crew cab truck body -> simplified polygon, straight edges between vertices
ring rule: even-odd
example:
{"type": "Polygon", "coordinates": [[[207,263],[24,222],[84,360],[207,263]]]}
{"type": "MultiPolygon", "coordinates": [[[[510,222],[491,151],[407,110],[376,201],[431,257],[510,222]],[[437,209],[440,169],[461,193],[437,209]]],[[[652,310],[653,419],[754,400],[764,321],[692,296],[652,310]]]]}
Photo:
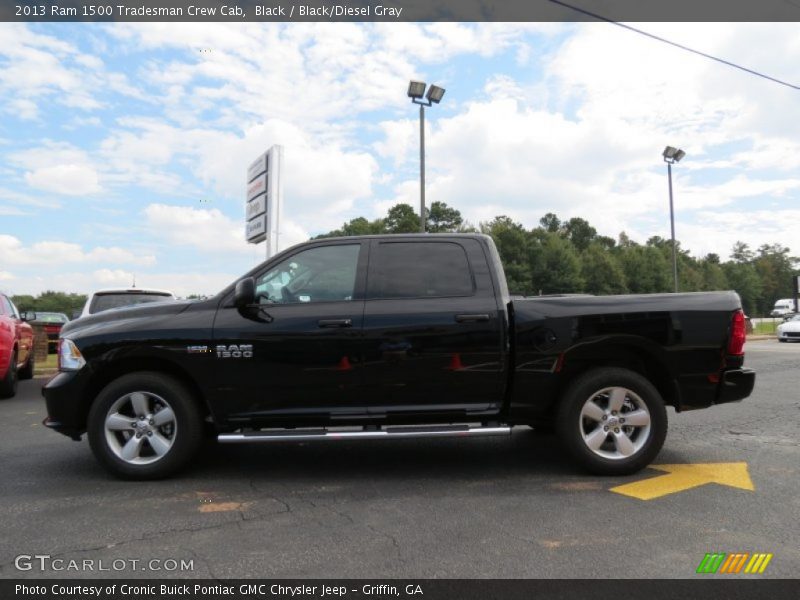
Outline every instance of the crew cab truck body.
{"type": "Polygon", "coordinates": [[[550,297],[511,301],[498,254],[490,237],[477,234],[422,234],[325,239],[294,246],[262,264],[209,300],[124,308],[83,318],[64,326],[59,353],[60,371],[43,389],[49,413],[45,425],[78,440],[85,431],[96,456],[113,474],[134,478],[163,477],[188,463],[210,422],[220,443],[438,436],[507,435],[516,424],[557,429],[568,451],[589,471],[612,474],[629,473],[645,467],[659,451],[667,431],[666,405],[680,412],[740,400],[751,394],[756,374],[743,366],[744,320],[738,296],[732,292],[593,297],[550,297]]]}

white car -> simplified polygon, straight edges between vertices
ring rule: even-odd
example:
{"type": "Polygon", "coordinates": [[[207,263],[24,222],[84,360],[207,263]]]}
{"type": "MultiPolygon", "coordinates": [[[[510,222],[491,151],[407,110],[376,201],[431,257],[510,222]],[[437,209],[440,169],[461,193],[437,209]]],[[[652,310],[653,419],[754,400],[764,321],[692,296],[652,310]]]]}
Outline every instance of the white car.
{"type": "Polygon", "coordinates": [[[800,314],[795,314],[777,327],[777,334],[779,342],[796,341],[800,341],[800,314]]]}
{"type": "Polygon", "coordinates": [[[110,309],[145,303],[175,301],[176,297],[171,291],[148,288],[119,288],[117,289],[106,289],[93,292],[88,297],[82,311],[75,318],[80,318],[110,309]]]}

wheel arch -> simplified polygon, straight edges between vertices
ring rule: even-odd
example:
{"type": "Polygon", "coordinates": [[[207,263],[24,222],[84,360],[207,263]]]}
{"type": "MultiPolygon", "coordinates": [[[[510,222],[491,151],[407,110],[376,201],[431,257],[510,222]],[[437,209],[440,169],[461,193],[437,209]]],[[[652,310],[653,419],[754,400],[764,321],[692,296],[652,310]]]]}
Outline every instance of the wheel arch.
{"type": "Polygon", "coordinates": [[[562,381],[558,396],[561,397],[571,382],[587,371],[605,367],[625,368],[643,376],[654,386],[661,396],[665,404],[679,410],[680,406],[680,392],[666,353],[662,347],[648,340],[631,336],[607,338],[577,345],[563,354],[560,373],[562,381]]]}
{"type": "Polygon", "coordinates": [[[82,418],[85,425],[92,405],[100,393],[108,384],[122,376],[138,372],[153,372],[168,375],[177,380],[187,388],[191,394],[193,399],[200,409],[203,417],[213,416],[208,399],[200,387],[181,366],[171,361],[157,357],[141,357],[128,357],[111,362],[96,369],[87,387],[83,398],[82,411],[82,418]]]}

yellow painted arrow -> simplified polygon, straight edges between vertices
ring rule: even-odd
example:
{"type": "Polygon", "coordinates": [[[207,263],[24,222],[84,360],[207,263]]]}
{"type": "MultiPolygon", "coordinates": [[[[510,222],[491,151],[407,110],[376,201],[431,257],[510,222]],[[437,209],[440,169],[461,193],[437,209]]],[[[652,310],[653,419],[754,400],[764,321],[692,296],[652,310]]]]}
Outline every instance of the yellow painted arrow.
{"type": "Polygon", "coordinates": [[[652,465],[648,467],[668,474],[610,488],[610,491],[643,500],[649,500],[712,483],[753,491],[755,488],[748,471],[748,467],[746,462],[730,463],[673,464],[657,465],[652,465]]]}

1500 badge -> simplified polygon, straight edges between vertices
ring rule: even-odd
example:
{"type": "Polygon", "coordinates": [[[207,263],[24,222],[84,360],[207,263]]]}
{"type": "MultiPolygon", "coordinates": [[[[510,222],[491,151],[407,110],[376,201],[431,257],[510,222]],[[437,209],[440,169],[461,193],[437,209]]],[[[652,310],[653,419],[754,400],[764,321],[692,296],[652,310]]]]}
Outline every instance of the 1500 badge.
{"type": "Polygon", "coordinates": [[[218,358],[253,358],[253,349],[252,345],[246,344],[240,345],[216,345],[216,354],[218,358]]]}

